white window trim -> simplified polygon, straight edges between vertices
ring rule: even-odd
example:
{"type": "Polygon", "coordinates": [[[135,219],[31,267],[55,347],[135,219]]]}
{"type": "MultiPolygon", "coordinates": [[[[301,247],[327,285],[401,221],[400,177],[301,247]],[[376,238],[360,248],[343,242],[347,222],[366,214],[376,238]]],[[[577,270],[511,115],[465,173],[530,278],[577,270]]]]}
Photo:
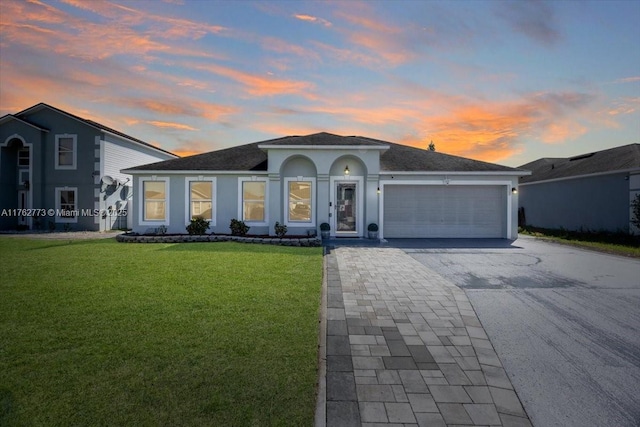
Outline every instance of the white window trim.
{"type": "Polygon", "coordinates": [[[170,222],[170,187],[169,185],[170,181],[169,177],[158,177],[151,176],[147,177],[140,177],[139,184],[138,194],[140,194],[139,219],[139,225],[149,225],[153,226],[166,225],[168,226],[170,222]],[[144,184],[146,182],[165,182],[165,218],[161,220],[145,220],[145,207],[144,184]]]}
{"type": "Polygon", "coordinates": [[[269,181],[267,177],[250,176],[252,177],[238,177],[238,220],[243,221],[248,225],[253,226],[269,226],[269,181]],[[243,182],[264,182],[265,184],[264,218],[264,221],[244,221],[243,216],[243,182]]]}
{"type": "Polygon", "coordinates": [[[60,197],[62,191],[70,191],[74,192],[74,199],[75,203],[74,210],[79,212],[79,208],[78,191],[77,187],[55,187],[55,202],[56,212],[55,223],[77,223],[79,214],[72,218],[62,217],[58,215],[59,211],[62,209],[60,197]]]}
{"type": "Polygon", "coordinates": [[[77,135],[73,134],[60,134],[55,136],[54,158],[55,164],[55,170],[75,170],[77,167],[77,135]],[[72,155],[73,161],[72,165],[59,165],[59,140],[62,138],[71,138],[73,141],[73,151],[72,155]]]}
{"type": "Polygon", "coordinates": [[[185,177],[185,225],[189,225],[191,220],[191,202],[190,197],[191,193],[190,188],[190,182],[210,182],[212,186],[212,217],[210,221],[210,227],[216,226],[217,207],[216,202],[217,189],[216,184],[216,177],[185,177]]]}
{"type": "Polygon", "coordinates": [[[284,184],[283,198],[284,208],[284,222],[287,227],[316,227],[316,178],[308,177],[284,177],[284,184]],[[289,182],[310,182],[311,184],[311,201],[310,199],[311,207],[311,221],[289,221],[289,182]]]}

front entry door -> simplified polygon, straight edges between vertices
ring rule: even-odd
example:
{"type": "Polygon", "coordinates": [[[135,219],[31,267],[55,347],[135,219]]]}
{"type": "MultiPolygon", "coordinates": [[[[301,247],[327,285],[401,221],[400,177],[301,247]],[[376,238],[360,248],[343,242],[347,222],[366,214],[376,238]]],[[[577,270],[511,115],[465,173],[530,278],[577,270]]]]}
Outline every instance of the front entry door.
{"type": "Polygon", "coordinates": [[[27,191],[23,190],[18,190],[18,206],[19,210],[18,221],[18,225],[24,226],[28,225],[28,216],[26,215],[26,211],[28,208],[27,195],[27,191]]]}
{"type": "Polygon", "coordinates": [[[342,183],[341,181],[336,184],[336,234],[357,234],[357,217],[359,214],[358,210],[357,189],[357,183],[353,182],[342,183]]]}

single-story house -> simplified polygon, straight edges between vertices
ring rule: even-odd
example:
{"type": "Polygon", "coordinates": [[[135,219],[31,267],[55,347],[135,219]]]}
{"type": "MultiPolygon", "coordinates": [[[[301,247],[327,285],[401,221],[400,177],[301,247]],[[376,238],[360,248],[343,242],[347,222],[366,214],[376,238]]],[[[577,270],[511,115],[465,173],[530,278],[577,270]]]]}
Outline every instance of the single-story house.
{"type": "Polygon", "coordinates": [[[289,235],[317,234],[322,223],[330,224],[332,237],[365,237],[369,223],[379,224],[379,238],[517,238],[517,179],[528,172],[522,170],[359,136],[341,136],[326,132],[303,136],[289,136],[131,168],[121,171],[133,175],[134,193],[133,231],[143,233],[166,227],[166,233],[183,233],[192,216],[201,216],[211,221],[211,232],[228,234],[231,219],[241,220],[251,227],[249,234],[274,235],[275,222],[287,225],[289,235]]]}
{"type": "Polygon", "coordinates": [[[631,202],[640,191],[640,144],[630,144],[605,150],[583,154],[568,158],[542,158],[519,167],[532,171],[531,175],[520,177],[520,187],[519,202],[524,222],[528,225],[542,228],[591,231],[629,232],[634,229],[630,223],[632,218],[631,202]]]}

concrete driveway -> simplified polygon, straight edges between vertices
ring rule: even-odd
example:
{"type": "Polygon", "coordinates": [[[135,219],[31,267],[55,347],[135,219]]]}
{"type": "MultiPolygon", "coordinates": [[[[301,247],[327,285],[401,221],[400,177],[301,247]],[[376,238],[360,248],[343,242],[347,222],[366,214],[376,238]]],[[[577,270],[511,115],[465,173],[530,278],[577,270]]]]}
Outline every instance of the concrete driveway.
{"type": "Polygon", "coordinates": [[[524,237],[512,243],[500,240],[452,241],[389,241],[388,245],[404,248],[411,256],[464,290],[491,340],[534,426],[636,426],[640,424],[640,261],[583,250],[524,237]]]}

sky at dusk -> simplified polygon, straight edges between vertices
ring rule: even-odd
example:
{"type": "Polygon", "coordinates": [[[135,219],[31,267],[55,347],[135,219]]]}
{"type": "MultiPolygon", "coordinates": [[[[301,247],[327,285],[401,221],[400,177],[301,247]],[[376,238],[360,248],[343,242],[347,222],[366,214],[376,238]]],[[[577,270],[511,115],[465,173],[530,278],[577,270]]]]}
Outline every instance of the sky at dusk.
{"type": "Polygon", "coordinates": [[[302,135],[324,131],[344,135],[360,135],[425,148],[433,141],[438,151],[516,167],[541,157],[564,157],[640,141],[640,1],[270,1],[266,2],[165,0],[108,1],[88,0],[1,0],[0,5],[0,117],[44,102],[182,155],[192,154],[289,135],[302,135]]]}

